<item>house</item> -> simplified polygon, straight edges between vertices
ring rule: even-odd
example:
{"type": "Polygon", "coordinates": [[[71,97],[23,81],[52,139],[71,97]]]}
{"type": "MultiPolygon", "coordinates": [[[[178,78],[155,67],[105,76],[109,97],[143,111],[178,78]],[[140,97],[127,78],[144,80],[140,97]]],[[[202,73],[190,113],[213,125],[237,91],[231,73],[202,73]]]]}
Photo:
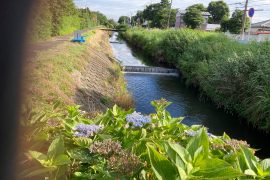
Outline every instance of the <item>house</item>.
{"type": "MultiPolygon", "coordinates": [[[[208,24],[208,20],[210,16],[210,13],[206,12],[202,12],[202,15],[204,18],[205,19],[204,22],[199,29],[207,31],[215,31],[215,30],[220,28],[220,25],[218,24],[208,24]]],[[[177,14],[176,15],[176,19],[175,28],[185,28],[186,26],[186,25],[183,19],[184,15],[187,12],[184,10],[178,10],[177,14]]]]}
{"type": "Polygon", "coordinates": [[[265,21],[254,23],[251,25],[251,34],[270,34],[270,20],[267,20],[265,21]]]}
{"type": "Polygon", "coordinates": [[[182,28],[186,27],[186,25],[183,19],[183,17],[186,12],[185,10],[178,10],[177,14],[176,15],[176,19],[175,28],[182,28]]]}

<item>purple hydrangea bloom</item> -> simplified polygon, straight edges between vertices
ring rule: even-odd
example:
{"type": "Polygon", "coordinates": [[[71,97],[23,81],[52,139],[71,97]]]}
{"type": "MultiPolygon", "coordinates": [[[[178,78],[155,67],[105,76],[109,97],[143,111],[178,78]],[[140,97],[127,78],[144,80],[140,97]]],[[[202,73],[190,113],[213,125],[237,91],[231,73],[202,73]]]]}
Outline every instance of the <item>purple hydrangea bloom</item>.
{"type": "Polygon", "coordinates": [[[99,131],[102,127],[97,125],[91,125],[83,124],[79,124],[74,128],[75,134],[74,132],[74,136],[79,137],[87,137],[92,136],[99,131]]]}
{"type": "Polygon", "coordinates": [[[142,127],[146,124],[151,122],[151,120],[149,116],[143,116],[142,114],[135,111],[134,113],[133,111],[133,113],[126,116],[126,120],[127,122],[132,124],[134,128],[135,127],[142,127]]]}

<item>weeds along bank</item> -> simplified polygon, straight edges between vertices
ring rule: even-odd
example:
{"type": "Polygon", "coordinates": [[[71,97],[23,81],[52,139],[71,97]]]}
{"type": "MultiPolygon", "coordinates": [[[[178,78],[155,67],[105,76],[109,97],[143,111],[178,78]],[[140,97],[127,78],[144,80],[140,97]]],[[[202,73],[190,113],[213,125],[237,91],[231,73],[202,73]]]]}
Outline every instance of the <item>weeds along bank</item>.
{"type": "Polygon", "coordinates": [[[270,83],[269,79],[270,75],[270,42],[260,43],[240,44],[237,42],[227,39],[224,35],[217,33],[212,33],[186,29],[178,30],[161,30],[131,29],[122,35],[134,47],[140,49],[156,63],[166,63],[174,66],[180,69],[187,84],[198,87],[220,107],[224,107],[226,110],[235,111],[259,129],[269,131],[270,127],[270,83]]]}
{"type": "Polygon", "coordinates": [[[35,56],[27,61],[25,71],[27,75],[25,82],[25,99],[22,111],[21,122],[24,130],[23,141],[27,147],[24,148],[29,148],[29,144],[33,145],[37,142],[37,138],[43,135],[44,141],[47,137],[47,132],[42,130],[46,123],[44,119],[48,118],[55,119],[51,112],[56,109],[71,106],[80,105],[82,110],[86,111],[89,116],[102,112],[116,104],[124,108],[130,108],[133,104],[132,98],[128,93],[123,75],[118,64],[111,60],[112,53],[108,39],[109,35],[103,31],[95,30],[86,33],[88,41],[84,44],[73,43],[66,41],[57,44],[53,41],[48,41],[41,44],[36,44],[35,56]]]}
{"type": "Polygon", "coordinates": [[[27,62],[27,69],[25,70],[28,74],[26,82],[27,82],[28,86],[26,86],[27,96],[26,94],[27,101],[33,111],[40,111],[49,110],[51,107],[52,103],[59,102],[60,104],[71,105],[77,104],[82,105],[83,110],[90,112],[98,112],[103,111],[112,106],[116,103],[124,108],[128,108],[132,106],[132,101],[126,89],[124,78],[119,65],[112,60],[112,53],[108,38],[109,37],[108,33],[98,30],[94,30],[83,34],[87,36],[87,42],[84,44],[73,43],[68,41],[58,44],[54,44],[59,40],[45,42],[45,44],[36,44],[37,48],[36,49],[35,56],[27,62]]]}

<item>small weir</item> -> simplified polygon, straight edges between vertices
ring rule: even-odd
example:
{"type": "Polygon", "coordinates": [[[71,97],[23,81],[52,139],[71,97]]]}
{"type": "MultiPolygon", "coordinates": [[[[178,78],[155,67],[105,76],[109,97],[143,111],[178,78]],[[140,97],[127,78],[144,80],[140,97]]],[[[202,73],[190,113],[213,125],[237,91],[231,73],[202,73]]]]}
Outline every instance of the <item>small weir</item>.
{"type": "Polygon", "coordinates": [[[159,73],[172,74],[170,73],[177,74],[178,72],[178,70],[176,69],[170,69],[161,67],[157,67],[141,66],[125,66],[121,68],[124,70],[122,71],[127,72],[135,72],[139,73],[137,72],[150,73],[159,73]]]}

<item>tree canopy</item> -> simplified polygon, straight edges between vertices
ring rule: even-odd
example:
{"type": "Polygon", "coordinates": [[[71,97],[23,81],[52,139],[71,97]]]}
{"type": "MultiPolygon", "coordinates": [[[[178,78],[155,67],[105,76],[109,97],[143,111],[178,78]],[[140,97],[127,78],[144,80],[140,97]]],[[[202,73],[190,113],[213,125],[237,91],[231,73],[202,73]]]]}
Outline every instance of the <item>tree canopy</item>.
{"type": "Polygon", "coordinates": [[[186,13],[184,15],[183,19],[185,23],[187,26],[188,27],[192,28],[193,29],[198,28],[204,21],[205,20],[203,16],[202,17],[202,13],[199,9],[193,8],[189,9],[187,9],[186,13]]]}
{"type": "Polygon", "coordinates": [[[79,9],[75,7],[73,0],[40,0],[33,8],[32,13],[33,11],[32,17],[33,15],[32,23],[32,28],[30,31],[32,35],[33,40],[46,39],[52,36],[62,35],[67,34],[79,29],[83,29],[88,28],[99,25],[110,26],[116,25],[111,20],[109,21],[106,16],[99,12],[92,11],[88,8],[84,9],[79,9]]]}
{"type": "Polygon", "coordinates": [[[205,7],[204,6],[204,5],[200,3],[199,4],[195,4],[188,7],[186,10],[196,9],[202,12],[204,12],[208,9],[205,7]]]}
{"type": "Polygon", "coordinates": [[[119,24],[130,24],[131,20],[130,21],[130,17],[126,16],[121,16],[118,21],[119,24]]]}
{"type": "Polygon", "coordinates": [[[156,3],[149,5],[142,11],[138,11],[136,15],[132,17],[132,22],[135,22],[135,24],[141,25],[145,22],[147,21],[148,22],[148,26],[154,28],[166,28],[168,24],[168,19],[169,21],[169,25],[174,27],[176,14],[177,10],[176,9],[172,9],[171,14],[170,16],[170,1],[168,0],[161,0],[161,2],[160,3],[156,3]]]}
{"type": "Polygon", "coordinates": [[[209,3],[207,10],[211,15],[210,19],[209,20],[210,23],[214,23],[219,24],[224,19],[228,19],[229,15],[229,8],[227,4],[223,1],[213,1],[209,3]]]}
{"type": "MultiPolygon", "coordinates": [[[[221,22],[221,30],[225,32],[228,31],[232,32],[230,33],[239,34],[241,32],[242,26],[243,16],[244,12],[240,10],[235,10],[230,19],[226,19],[221,22]]],[[[248,17],[247,16],[245,26],[245,31],[250,25],[250,21],[248,17]]]]}
{"type": "Polygon", "coordinates": [[[190,6],[186,9],[186,13],[184,15],[183,19],[186,25],[191,28],[194,29],[199,27],[203,24],[205,20],[202,14],[206,9],[203,4],[195,4],[191,6],[190,6]]]}

